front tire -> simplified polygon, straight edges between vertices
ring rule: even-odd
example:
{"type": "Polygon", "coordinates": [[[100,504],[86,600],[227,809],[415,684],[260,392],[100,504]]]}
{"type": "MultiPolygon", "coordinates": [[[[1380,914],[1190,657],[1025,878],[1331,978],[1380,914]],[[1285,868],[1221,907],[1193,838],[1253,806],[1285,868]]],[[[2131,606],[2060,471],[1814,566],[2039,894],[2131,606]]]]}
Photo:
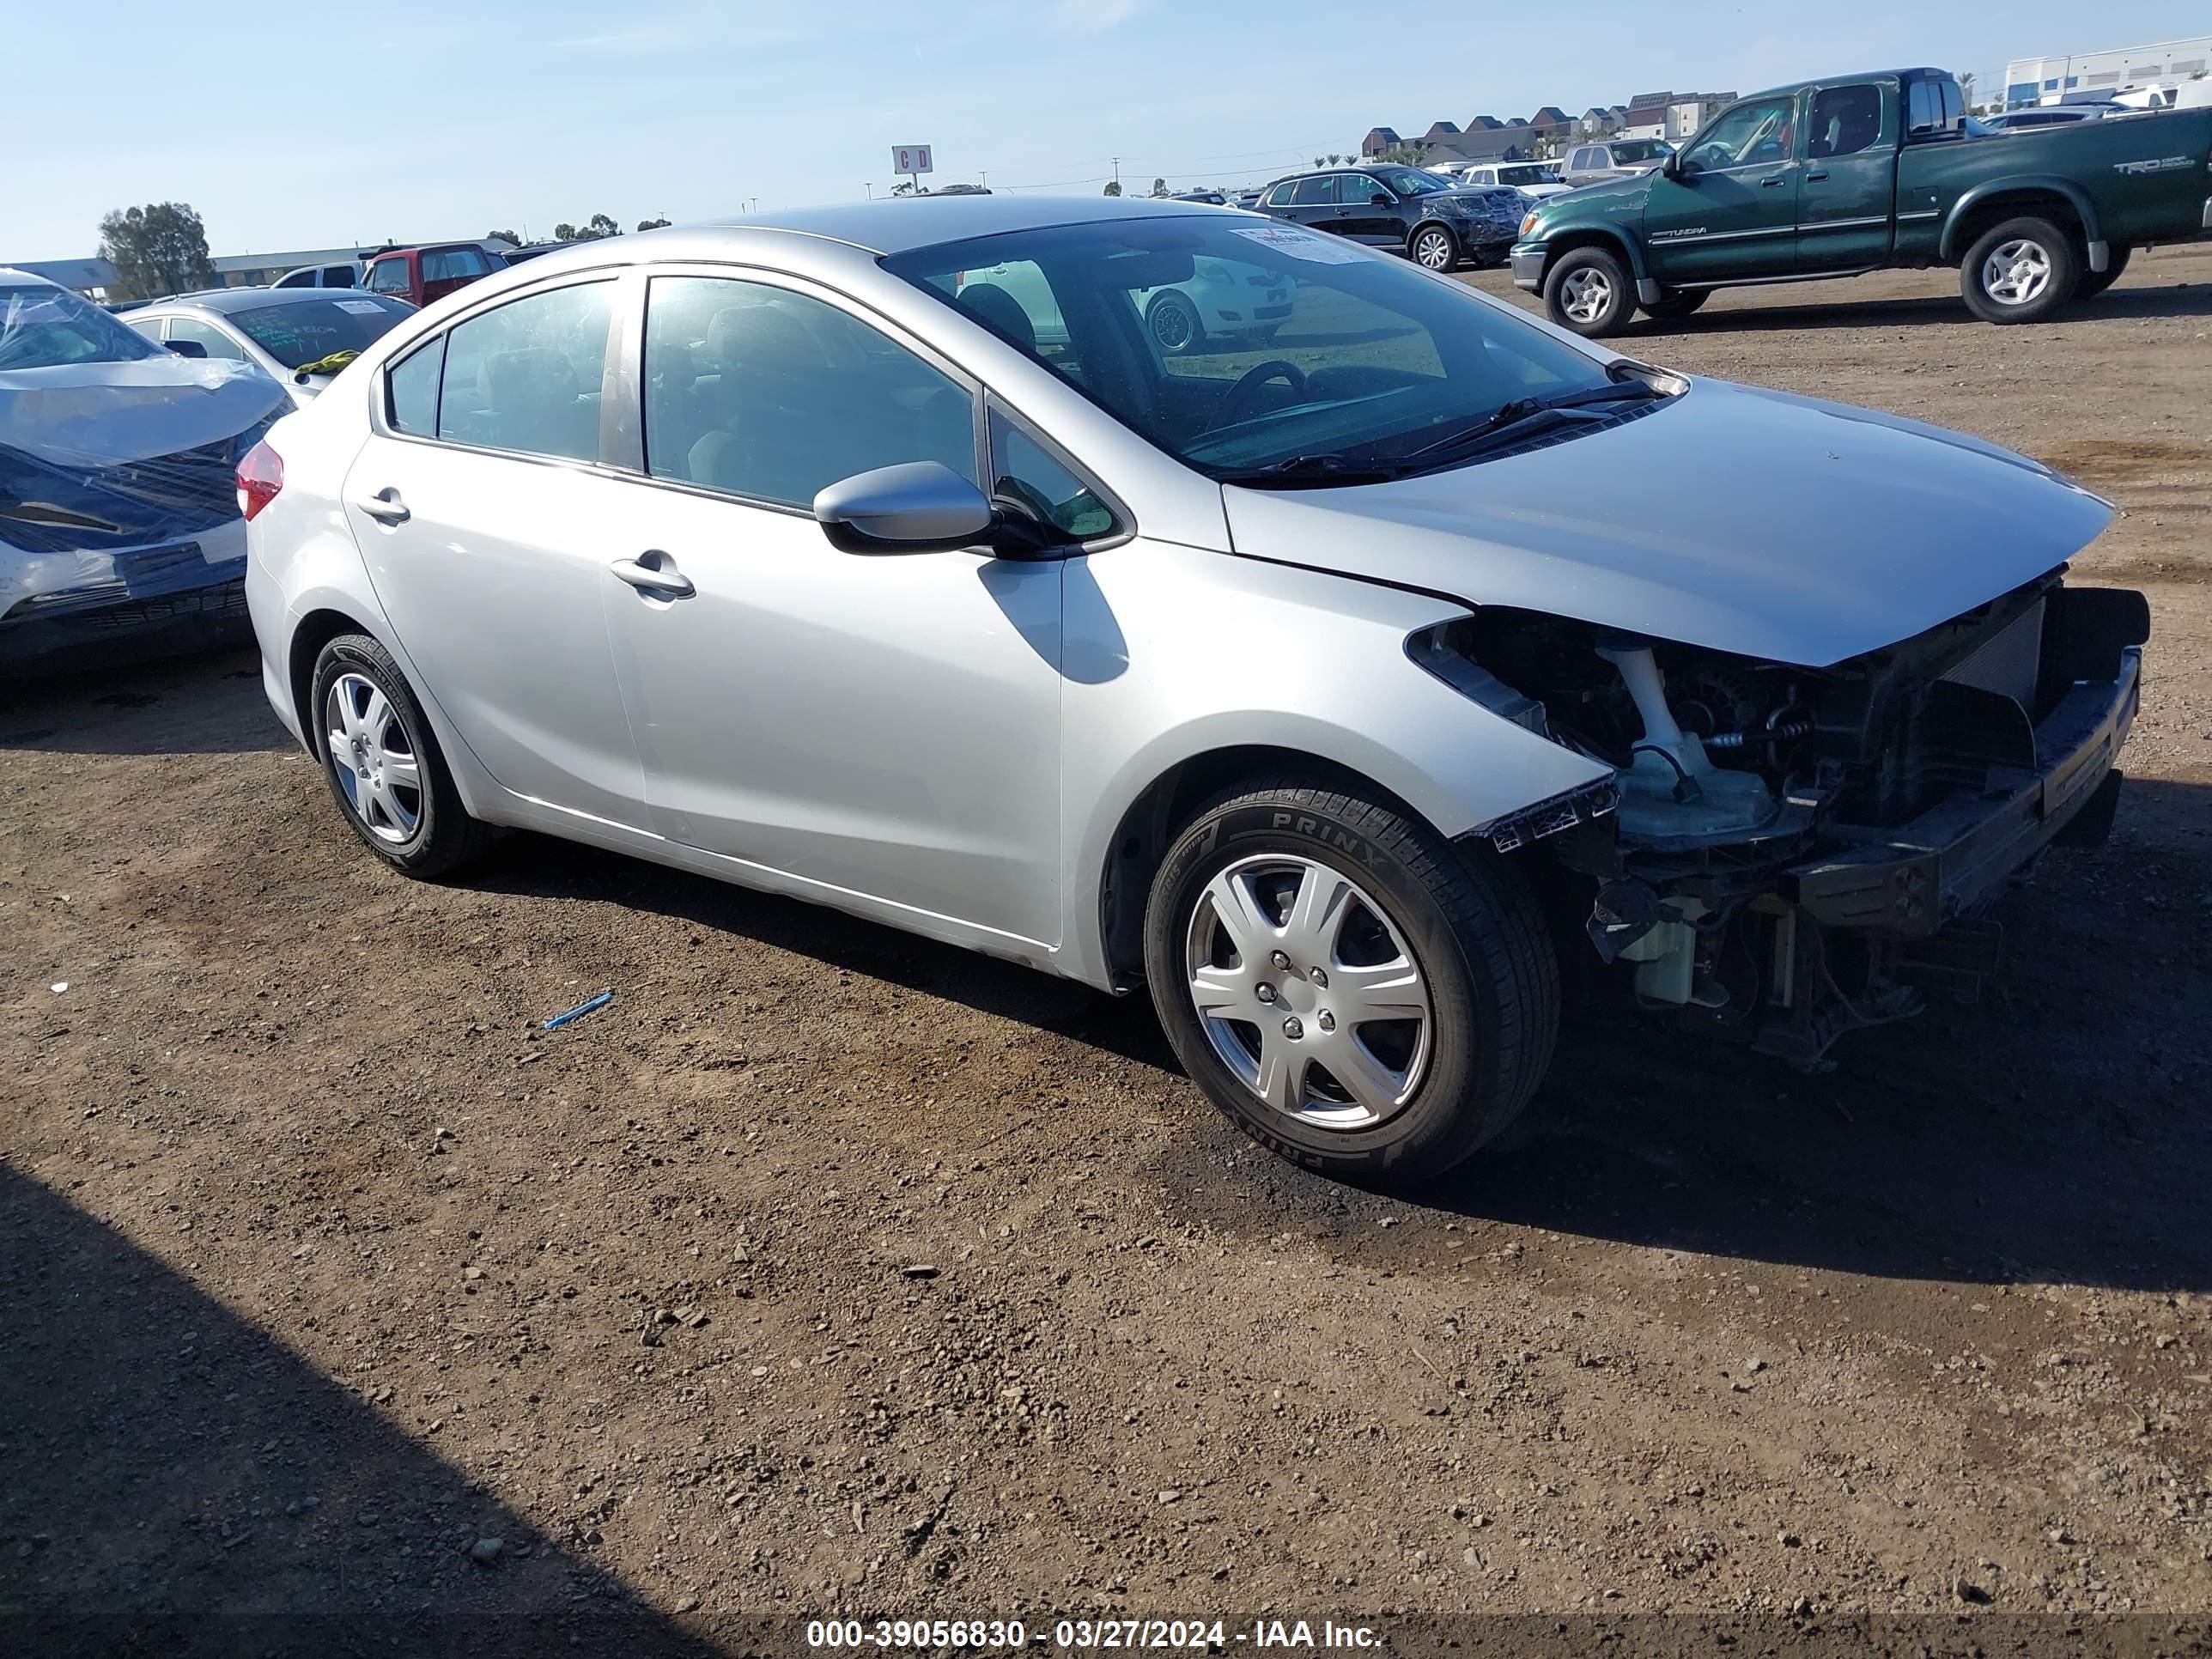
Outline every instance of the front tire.
{"type": "Polygon", "coordinates": [[[1559,258],[1546,274],[1542,291],[1548,318],[1557,325],[1585,337],[1604,337],[1620,331],[1632,319],[1635,307],[1633,286],[1626,266],[1619,258],[1602,247],[1585,246],[1569,250],[1559,258]]]}
{"type": "Polygon", "coordinates": [[[468,815],[420,703],[391,654],[370,635],[354,634],[335,637],[324,647],[316,661],[309,709],[315,746],[333,798],[349,827],[379,859],[410,875],[428,879],[450,873],[479,854],[489,839],[489,827],[468,815]]]}
{"type": "Polygon", "coordinates": [[[1976,240],[1963,259],[1960,274],[1961,295],[1971,311],[1984,320],[2000,325],[2038,323],[2046,319],[2075,295],[2082,263],[2070,234],[2047,219],[2024,216],[1997,224],[1976,240]]]}
{"type": "Polygon", "coordinates": [[[1447,273],[1452,270],[1460,260],[1460,252],[1456,240],[1449,229],[1438,224],[1425,224],[1416,228],[1409,239],[1408,253],[1413,261],[1425,270],[1447,273]]]}
{"type": "Polygon", "coordinates": [[[1504,1130],[1527,1103],[1550,1062],[1559,1007],[1557,963],[1533,896],[1517,872],[1486,850],[1470,863],[1428,827],[1390,806],[1308,781],[1282,779],[1249,787],[1199,812],[1171,846],[1152,885],[1146,916],[1146,968],[1156,1008],[1183,1066],[1218,1108],[1255,1139],[1304,1166],[1346,1179],[1426,1179],[1450,1170],[1504,1130]]]}

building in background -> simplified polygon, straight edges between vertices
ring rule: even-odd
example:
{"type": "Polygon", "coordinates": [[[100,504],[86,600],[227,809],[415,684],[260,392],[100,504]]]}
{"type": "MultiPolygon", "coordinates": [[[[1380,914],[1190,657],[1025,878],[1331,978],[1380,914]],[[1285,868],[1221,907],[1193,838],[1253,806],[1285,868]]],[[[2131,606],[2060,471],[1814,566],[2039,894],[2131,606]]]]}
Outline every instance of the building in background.
{"type": "MultiPolygon", "coordinates": [[[[339,264],[367,258],[386,246],[405,246],[417,243],[398,243],[213,257],[210,261],[219,287],[249,287],[270,285],[287,271],[304,266],[339,264]]],[[[117,281],[117,272],[106,260],[95,257],[61,260],[0,262],[43,277],[94,299],[105,298],[117,281]]],[[[501,238],[422,240],[468,242],[502,257],[514,246],[501,238]]]]}
{"type": "Polygon", "coordinates": [[[2008,109],[2060,101],[2067,94],[2117,93],[2137,88],[2179,83],[2212,70],[2212,35],[2152,45],[2014,60],[2008,64],[2003,79],[2003,106],[2008,109]]]}

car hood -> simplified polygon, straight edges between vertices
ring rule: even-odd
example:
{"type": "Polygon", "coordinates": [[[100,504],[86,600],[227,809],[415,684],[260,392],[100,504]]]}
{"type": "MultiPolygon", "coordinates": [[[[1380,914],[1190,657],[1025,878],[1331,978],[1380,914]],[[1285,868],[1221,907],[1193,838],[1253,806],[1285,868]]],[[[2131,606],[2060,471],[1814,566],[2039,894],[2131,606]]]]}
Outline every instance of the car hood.
{"type": "Polygon", "coordinates": [[[1513,606],[1771,661],[1820,667],[1902,641],[2057,567],[2097,536],[2115,515],[2112,506],[2035,462],[1970,436],[1864,410],[1699,379],[1678,398],[1645,415],[1522,453],[1381,484],[1318,490],[1224,489],[1232,545],[1238,553],[1446,595],[1469,604],[1513,606]]]}

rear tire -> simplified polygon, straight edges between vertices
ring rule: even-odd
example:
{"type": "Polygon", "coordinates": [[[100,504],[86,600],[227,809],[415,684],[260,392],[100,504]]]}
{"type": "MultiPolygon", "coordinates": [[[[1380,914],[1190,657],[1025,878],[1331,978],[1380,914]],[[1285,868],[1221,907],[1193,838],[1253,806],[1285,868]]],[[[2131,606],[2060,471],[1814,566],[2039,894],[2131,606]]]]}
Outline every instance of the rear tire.
{"type": "Polygon", "coordinates": [[[2092,298],[2107,290],[2125,270],[2131,254],[2131,247],[2125,244],[2112,244],[2108,249],[2108,262],[2106,269],[2101,272],[2083,269],[2075,295],[2076,301],[2092,298]]]}
{"type": "Polygon", "coordinates": [[[1553,323],[1586,338],[1606,337],[1626,327],[1636,309],[1633,285],[1625,264],[1616,255],[1600,246],[1574,247],[1558,258],[1544,277],[1542,291],[1548,317],[1553,323]]]}
{"type": "Polygon", "coordinates": [[[1978,238],[1963,258],[1960,273],[1961,296],[1971,311],[1981,319],[2000,325],[2037,323],[2046,319],[2075,295],[2082,262],[2071,234],[2047,219],[2031,216],[2003,221],[1978,238]]]}
{"type": "Polygon", "coordinates": [[[1169,289],[1156,295],[1147,308],[1145,319],[1155,343],[1164,356],[1184,356],[1198,350],[1206,341],[1206,331],[1196,305],[1179,291],[1169,289]]]}
{"type": "Polygon", "coordinates": [[[1146,970],[1159,1018],[1188,1073],[1231,1120],[1260,1143],[1305,1166],[1340,1178],[1420,1180],[1443,1174],[1502,1132],[1524,1106],[1549,1065],[1560,1006],[1556,959],[1533,896],[1519,872],[1486,849],[1468,861],[1432,830],[1391,806],[1308,781],[1284,778],[1255,783],[1203,809],[1176,837],[1152,884],[1145,921],[1146,970]]]}
{"type": "Polygon", "coordinates": [[[1657,320],[1669,320],[1687,316],[1699,309],[1711,295],[1711,289],[1677,289],[1665,291],[1658,302],[1641,307],[1648,315],[1657,320]]]}
{"type": "Polygon", "coordinates": [[[339,812],[362,842],[384,862],[410,876],[428,879],[454,872],[481,854],[491,837],[489,827],[469,816],[419,702],[391,654],[373,636],[356,634],[337,636],[324,647],[316,661],[307,715],[311,737],[339,812]]]}

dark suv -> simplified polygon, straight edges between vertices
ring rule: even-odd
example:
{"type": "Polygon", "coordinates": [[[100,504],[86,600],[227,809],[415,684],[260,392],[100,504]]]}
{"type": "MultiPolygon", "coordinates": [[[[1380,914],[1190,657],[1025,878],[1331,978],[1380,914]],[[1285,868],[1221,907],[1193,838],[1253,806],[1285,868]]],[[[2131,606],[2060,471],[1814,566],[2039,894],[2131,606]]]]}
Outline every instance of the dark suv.
{"type": "Polygon", "coordinates": [[[1517,190],[1504,187],[1460,187],[1435,174],[1402,166],[1378,165],[1363,167],[1328,169],[1292,175],[1273,183],[1261,196],[1258,210],[1272,216],[1343,235],[1359,242],[1398,249],[1430,270],[1448,271],[1464,260],[1480,267],[1500,262],[1512,244],[1528,203],[1517,190]]]}

